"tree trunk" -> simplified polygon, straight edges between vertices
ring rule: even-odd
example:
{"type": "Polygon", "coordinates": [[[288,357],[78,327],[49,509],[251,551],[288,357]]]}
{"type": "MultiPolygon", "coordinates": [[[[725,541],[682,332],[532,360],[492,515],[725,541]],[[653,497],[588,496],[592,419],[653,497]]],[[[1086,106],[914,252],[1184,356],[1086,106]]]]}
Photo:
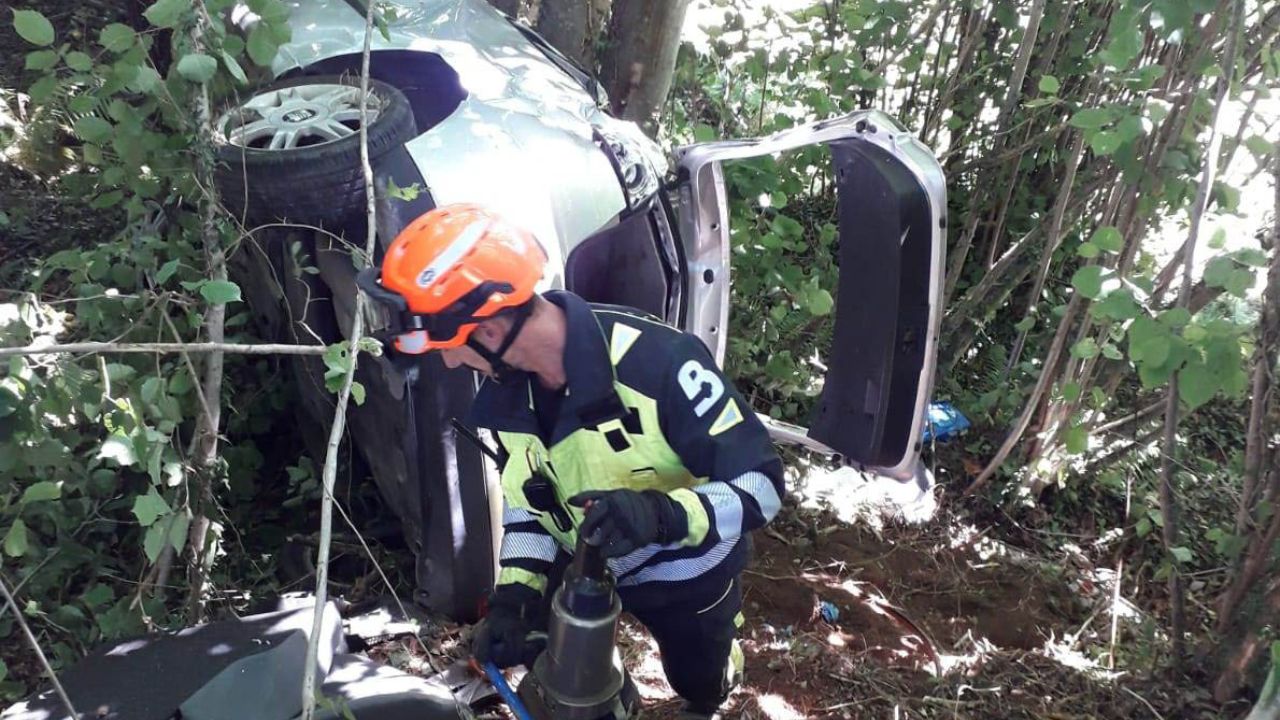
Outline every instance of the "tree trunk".
{"type": "Polygon", "coordinates": [[[512,18],[517,18],[524,4],[523,0],[490,0],[490,4],[512,18]]]}
{"type": "Polygon", "coordinates": [[[671,85],[682,26],[689,0],[616,0],[609,25],[608,42],[602,58],[601,79],[609,95],[614,113],[623,118],[637,122],[650,134],[654,133],[659,112],[671,85]]]}
{"type": "Polygon", "coordinates": [[[542,0],[538,14],[536,31],[564,55],[585,67],[591,68],[594,64],[591,60],[593,53],[589,52],[596,36],[591,31],[591,3],[584,0],[542,0]]]}

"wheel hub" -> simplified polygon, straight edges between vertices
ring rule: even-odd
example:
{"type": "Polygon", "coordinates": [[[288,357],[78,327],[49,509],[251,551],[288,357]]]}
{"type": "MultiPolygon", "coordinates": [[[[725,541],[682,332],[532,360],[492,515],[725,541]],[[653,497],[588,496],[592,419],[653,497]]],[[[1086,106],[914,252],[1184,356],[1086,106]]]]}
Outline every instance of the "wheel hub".
{"type": "MultiPolygon", "coordinates": [[[[229,144],[249,149],[272,150],[286,150],[332,142],[357,134],[360,128],[360,88],[348,85],[327,83],[300,85],[262,92],[223,113],[217,123],[220,139],[229,144]]],[[[385,100],[374,93],[369,94],[366,112],[369,123],[375,122],[385,104],[385,100]]]]}

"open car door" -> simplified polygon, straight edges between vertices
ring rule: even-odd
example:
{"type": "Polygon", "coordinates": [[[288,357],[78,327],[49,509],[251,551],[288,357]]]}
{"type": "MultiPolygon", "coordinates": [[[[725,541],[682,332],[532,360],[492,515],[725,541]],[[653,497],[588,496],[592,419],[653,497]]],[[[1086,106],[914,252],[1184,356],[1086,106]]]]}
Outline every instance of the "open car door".
{"type": "Polygon", "coordinates": [[[829,151],[838,197],[838,282],[832,343],[823,359],[829,369],[809,429],[760,416],[776,440],[798,444],[838,457],[848,464],[906,480],[913,476],[920,453],[926,409],[932,390],[941,313],[946,219],[945,180],[933,153],[889,116],[879,111],[862,111],[842,117],[801,126],[763,138],[702,143],[679,148],[676,202],[687,269],[688,290],[683,329],[700,336],[723,364],[729,305],[730,236],[723,163],[824,144],[829,151]]]}

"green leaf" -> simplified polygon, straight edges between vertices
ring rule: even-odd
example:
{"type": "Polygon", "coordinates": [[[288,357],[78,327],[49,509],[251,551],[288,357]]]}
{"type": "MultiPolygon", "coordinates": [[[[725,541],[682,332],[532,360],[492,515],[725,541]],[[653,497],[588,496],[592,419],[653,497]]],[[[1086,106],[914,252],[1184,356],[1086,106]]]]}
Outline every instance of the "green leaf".
{"type": "Polygon", "coordinates": [[[214,280],[204,283],[200,288],[200,294],[206,301],[212,304],[225,304],[242,300],[239,286],[232,281],[214,280]]]}
{"type": "Polygon", "coordinates": [[[824,316],[830,314],[834,306],[834,301],[833,297],[829,291],[823,288],[813,287],[805,293],[806,299],[805,305],[807,310],[814,316],[824,316]]]}
{"type": "Polygon", "coordinates": [[[231,55],[225,51],[221,51],[221,57],[224,65],[235,80],[242,85],[247,85],[249,81],[244,71],[237,60],[231,55]]]}
{"type": "Polygon", "coordinates": [[[25,69],[39,71],[47,70],[55,66],[61,58],[55,50],[39,50],[27,54],[25,61],[25,69]]]}
{"type": "Polygon", "coordinates": [[[1122,69],[1127,68],[1138,55],[1141,50],[1143,37],[1141,29],[1137,21],[1136,5],[1122,6],[1118,13],[1111,22],[1112,36],[1106,48],[1100,56],[1103,61],[1114,67],[1122,69]]]}
{"type": "Polygon", "coordinates": [[[34,45],[41,46],[47,46],[52,44],[55,38],[53,25],[40,12],[32,10],[14,10],[13,17],[13,25],[17,33],[21,38],[34,45]]]}
{"type": "Polygon", "coordinates": [[[104,441],[97,454],[97,459],[112,459],[122,467],[130,466],[138,462],[132,442],[127,436],[119,435],[112,435],[104,441]]]}
{"type": "Polygon", "coordinates": [[[1123,139],[1118,132],[1110,131],[1100,131],[1090,137],[1090,146],[1095,154],[1105,156],[1113,153],[1123,144],[1123,139]]]}
{"type": "Polygon", "coordinates": [[[1082,394],[1082,389],[1079,383],[1073,382],[1068,382],[1063,387],[1061,393],[1064,400],[1068,402],[1075,402],[1079,400],[1082,394]]]}
{"type": "Polygon", "coordinates": [[[9,531],[6,535],[3,544],[3,549],[5,553],[11,557],[21,557],[26,554],[29,546],[29,542],[27,528],[24,522],[19,518],[14,520],[14,522],[9,531]]]}
{"type": "Polygon", "coordinates": [[[1088,448],[1088,443],[1089,435],[1087,429],[1081,426],[1077,425],[1071,427],[1064,432],[1064,442],[1067,452],[1071,454],[1080,454],[1085,452],[1088,448]]]}
{"type": "Polygon", "coordinates": [[[703,124],[698,124],[693,127],[693,134],[695,142],[701,143],[715,141],[717,134],[715,128],[709,125],[703,124]]]}
{"type": "Polygon", "coordinates": [[[267,23],[259,23],[253,27],[247,40],[246,49],[250,59],[256,64],[263,67],[269,67],[278,51],[278,44],[267,23]]]}
{"type": "Polygon", "coordinates": [[[78,72],[87,72],[91,70],[93,66],[93,62],[91,57],[85,53],[80,51],[71,51],[65,55],[64,60],[69,68],[78,72]]]}
{"type": "Polygon", "coordinates": [[[3,660],[0,660],[0,682],[4,681],[8,674],[8,670],[7,666],[3,660]]]}
{"type": "Polygon", "coordinates": [[[174,517],[168,535],[168,539],[169,543],[177,553],[181,553],[185,547],[190,525],[190,516],[184,511],[180,510],[174,517]]]}
{"type": "Polygon", "coordinates": [[[1136,354],[1140,357],[1142,362],[1155,366],[1163,366],[1168,359],[1172,346],[1171,338],[1157,335],[1146,339],[1136,349],[1131,346],[1131,355],[1136,354]]]}
{"type": "Polygon", "coordinates": [[[54,500],[61,497],[61,488],[60,484],[50,481],[40,481],[30,486],[25,490],[22,498],[19,504],[26,505],[35,502],[54,500]]]}
{"type": "Polygon", "coordinates": [[[1152,523],[1148,518],[1144,517],[1138,520],[1135,526],[1135,533],[1140,538],[1147,536],[1153,529],[1152,523]]]}
{"type": "Polygon", "coordinates": [[[1038,87],[1041,92],[1052,95],[1057,95],[1061,85],[1058,79],[1052,75],[1043,75],[1039,82],[1038,87]]]}
{"type": "Polygon", "coordinates": [[[1088,108],[1077,112],[1069,119],[1069,124],[1074,127],[1087,130],[1102,128],[1113,120],[1115,116],[1114,112],[1107,108],[1088,108]]]}
{"type": "Polygon", "coordinates": [[[1093,258],[1098,256],[1101,252],[1097,245],[1091,242],[1083,242],[1077,249],[1077,253],[1080,257],[1087,258],[1093,258]]]}
{"type": "Polygon", "coordinates": [[[1254,285],[1256,279],[1253,271],[1245,269],[1233,269],[1224,287],[1229,293],[1242,299],[1246,297],[1248,289],[1254,285]]]}
{"type": "Polygon", "coordinates": [[[1185,327],[1191,322],[1192,316],[1188,309],[1182,308],[1171,308],[1160,313],[1157,319],[1164,326],[1175,329],[1185,327]]]}
{"type": "Polygon", "coordinates": [[[1091,312],[1097,317],[1103,317],[1119,321],[1129,320],[1137,317],[1142,313],[1142,309],[1137,303],[1131,290],[1126,287],[1122,287],[1109,292],[1105,298],[1091,308],[1091,312]]]}
{"type": "Polygon", "coordinates": [[[1096,230],[1090,240],[1094,244],[1104,251],[1110,253],[1117,253],[1121,251],[1123,247],[1123,238],[1118,229],[1112,226],[1103,226],[1096,230]]]}
{"type": "Polygon", "coordinates": [[[1094,338],[1087,337],[1077,342],[1073,347],[1071,351],[1072,356],[1082,359],[1090,359],[1095,357],[1099,354],[1100,350],[1099,346],[1094,338]]]}
{"type": "Polygon", "coordinates": [[[162,285],[170,279],[179,267],[181,261],[174,259],[166,262],[157,272],[155,276],[155,281],[158,285],[162,285]]]}
{"type": "Polygon", "coordinates": [[[1236,212],[1238,208],[1241,197],[1240,190],[1221,181],[1217,181],[1214,185],[1212,194],[1214,201],[1223,212],[1236,212]]]}
{"type": "Polygon", "coordinates": [[[1021,320],[1015,325],[1015,329],[1020,332],[1029,332],[1035,325],[1035,318],[1031,316],[1027,316],[1021,320]]]}
{"type": "Polygon", "coordinates": [[[167,522],[165,521],[151,523],[145,534],[143,548],[149,562],[153,564],[158,560],[161,552],[168,539],[166,532],[167,522]]]}
{"type": "Polygon", "coordinates": [[[1227,256],[1217,256],[1210,259],[1206,264],[1203,279],[1207,286],[1225,288],[1231,280],[1231,275],[1235,269],[1233,260],[1227,256]]]}
{"type": "Polygon", "coordinates": [[[156,70],[149,66],[141,66],[133,79],[128,82],[127,86],[134,91],[144,94],[151,94],[159,86],[162,81],[160,76],[156,70]]]}
{"type": "Polygon", "coordinates": [[[1208,364],[1202,361],[1196,360],[1186,365],[1179,375],[1178,386],[1180,397],[1189,410],[1193,410],[1211,399],[1217,392],[1221,384],[1220,380],[1217,374],[1211,370],[1208,364]]]}
{"type": "Polygon", "coordinates": [[[1222,249],[1225,245],[1227,237],[1225,229],[1221,227],[1217,227],[1207,244],[1210,249],[1218,250],[1222,249]]]}
{"type": "Polygon", "coordinates": [[[353,381],[351,388],[351,396],[357,406],[363,405],[366,397],[366,388],[359,382],[353,381]]]}
{"type": "Polygon", "coordinates": [[[1275,144],[1258,135],[1252,135],[1244,141],[1245,147],[1260,160],[1264,160],[1270,156],[1275,148],[1275,144]]]}
{"type": "Polygon", "coordinates": [[[114,53],[121,54],[129,50],[133,45],[136,39],[136,34],[129,26],[119,23],[112,23],[103,28],[99,38],[100,44],[107,50],[114,53]]]}
{"type": "Polygon", "coordinates": [[[396,184],[393,178],[388,177],[387,182],[386,193],[389,197],[408,202],[412,202],[420,196],[422,189],[421,184],[416,182],[407,187],[401,187],[396,184]]]}
{"type": "Polygon", "coordinates": [[[217,62],[213,57],[200,53],[192,53],[182,57],[177,64],[177,70],[182,77],[194,83],[206,83],[213,77],[217,69],[217,62]]]}
{"type": "Polygon", "coordinates": [[[141,495],[136,498],[132,511],[142,526],[148,527],[154,524],[158,518],[171,512],[170,507],[163,497],[158,494],[152,487],[146,495],[141,495]]]}
{"type": "Polygon", "coordinates": [[[99,584],[94,586],[82,595],[82,599],[88,607],[93,608],[99,607],[113,600],[115,597],[114,593],[110,586],[103,584],[99,584]]]}
{"type": "Polygon", "coordinates": [[[191,6],[188,0],[158,0],[143,13],[147,20],[154,26],[164,28],[173,28],[177,27],[184,14],[191,6]]]}
{"type": "Polygon", "coordinates": [[[1265,267],[1268,263],[1268,258],[1265,252],[1256,248],[1244,248],[1234,252],[1232,256],[1236,261],[1244,265],[1252,267],[1265,267]]]}
{"type": "Polygon", "coordinates": [[[73,128],[78,136],[88,142],[102,142],[110,138],[113,128],[111,123],[97,116],[89,115],[78,119],[73,123],[73,128]]]}
{"type": "MultiPolygon", "coordinates": [[[[1117,346],[1114,344],[1109,342],[1102,345],[1102,355],[1111,360],[1122,360],[1124,356],[1117,346]]],[[[1098,390],[1098,388],[1094,388],[1094,390],[1098,390]]]]}
{"type": "Polygon", "coordinates": [[[1086,298],[1096,299],[1101,295],[1103,267],[1096,265],[1090,265],[1079,268],[1074,274],[1071,281],[1074,289],[1086,298]]]}
{"type": "Polygon", "coordinates": [[[1169,550],[1177,562],[1183,563],[1187,563],[1191,562],[1193,558],[1193,554],[1191,550],[1185,547],[1177,546],[1179,547],[1173,547],[1169,550]]]}
{"type": "Polygon", "coordinates": [[[47,102],[58,88],[58,78],[51,74],[41,78],[31,85],[29,89],[29,95],[31,100],[38,104],[47,102]]]}

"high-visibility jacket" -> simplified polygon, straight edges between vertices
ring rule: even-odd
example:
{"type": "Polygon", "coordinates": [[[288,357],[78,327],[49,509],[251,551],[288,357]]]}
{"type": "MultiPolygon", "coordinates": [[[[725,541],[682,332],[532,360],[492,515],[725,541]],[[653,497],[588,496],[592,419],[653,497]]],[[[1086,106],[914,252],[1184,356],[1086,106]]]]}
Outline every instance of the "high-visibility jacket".
{"type": "Polygon", "coordinates": [[[567,390],[548,436],[543,435],[534,406],[533,375],[498,383],[487,381],[479,388],[469,421],[494,432],[507,456],[501,475],[504,507],[499,584],[519,582],[543,592],[547,573],[559,550],[572,553],[583,512],[566,501],[581,491],[623,489],[664,491],[687,511],[688,535],[669,545],[650,545],[608,562],[624,599],[644,603],[674,583],[741,572],[749,557],[747,533],[766,524],[778,511],[784,491],[782,467],[763,425],[719,369],[701,341],[631,309],[588,304],[572,293],[555,291],[543,296],[566,312],[567,334],[564,356],[567,390]]]}

